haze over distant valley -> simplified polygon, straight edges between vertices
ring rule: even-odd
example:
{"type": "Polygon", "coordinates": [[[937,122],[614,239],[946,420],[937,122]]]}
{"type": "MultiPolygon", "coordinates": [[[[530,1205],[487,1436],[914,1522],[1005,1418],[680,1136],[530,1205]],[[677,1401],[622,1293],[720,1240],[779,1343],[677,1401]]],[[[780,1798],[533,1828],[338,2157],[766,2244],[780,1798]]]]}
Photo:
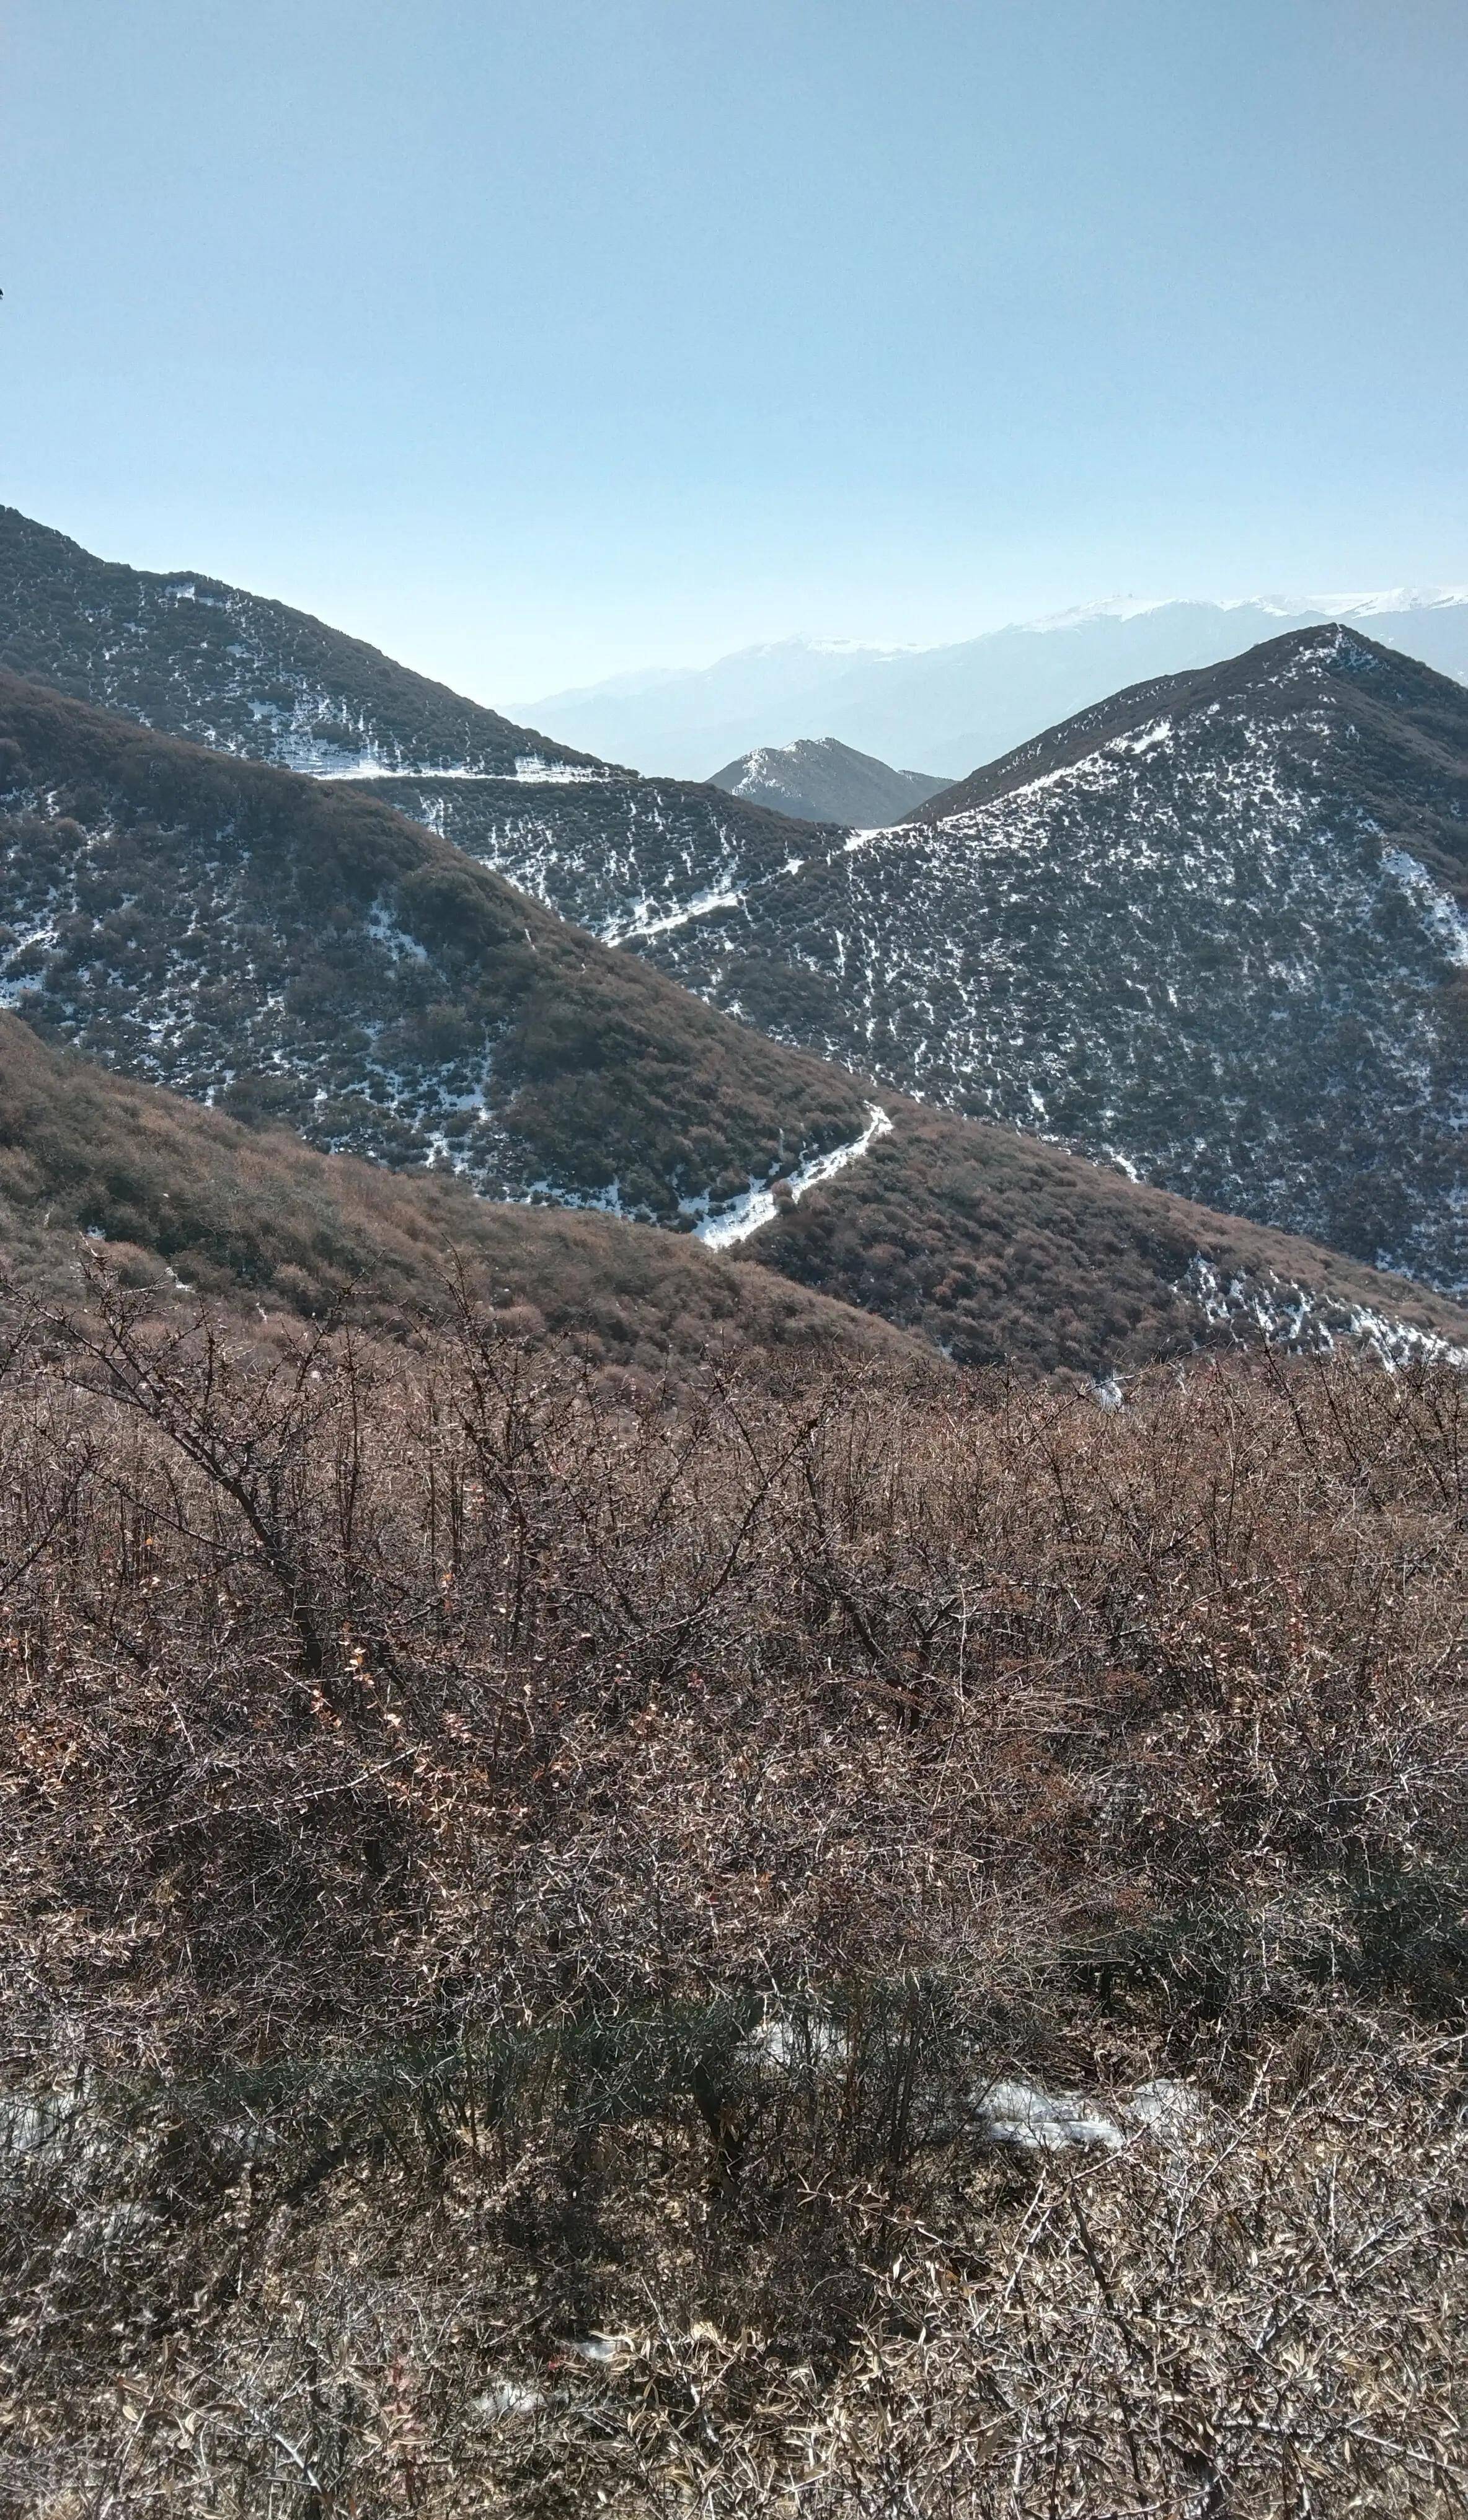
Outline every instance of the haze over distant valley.
{"type": "Polygon", "coordinates": [[[517,713],[561,742],[652,772],[701,779],[747,752],[826,735],[887,762],[959,778],[1107,695],[1151,676],[1212,665],[1284,632],[1329,620],[1357,621],[1375,638],[1459,680],[1468,680],[1468,588],[1399,589],[1295,603],[1268,600],[1120,602],[1013,625],[954,644],[903,649],[795,637],[742,649],[705,667],[626,673],[595,685],[525,699],[517,713]]]}

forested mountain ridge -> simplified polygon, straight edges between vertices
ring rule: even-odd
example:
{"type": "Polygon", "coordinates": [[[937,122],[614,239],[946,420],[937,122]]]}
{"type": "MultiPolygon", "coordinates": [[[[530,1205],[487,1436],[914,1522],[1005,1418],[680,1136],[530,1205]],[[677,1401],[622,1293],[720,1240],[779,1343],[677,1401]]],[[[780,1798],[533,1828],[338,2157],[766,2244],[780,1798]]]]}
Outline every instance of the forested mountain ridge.
{"type": "Polygon", "coordinates": [[[703,869],[727,870],[738,882],[787,862],[809,838],[808,829],[707,783],[644,778],[550,741],[398,665],[372,648],[285,606],[191,571],[164,575],[105,562],[12,509],[0,509],[0,665],[158,731],[314,777],[350,778],[486,859],[556,909],[615,940],[678,912],[703,869]]]}
{"type": "Polygon", "coordinates": [[[516,776],[520,761],[569,771],[599,768],[588,756],[514,722],[395,662],[372,647],[292,608],[193,571],[152,572],[102,561],[69,538],[9,508],[0,508],[0,666],[169,732],[251,757],[312,772],[440,767],[516,776]]]}
{"type": "MultiPolygon", "coordinates": [[[[767,1030],[943,1104],[1069,1143],[1193,1198],[1308,1236],[1446,1288],[1468,1282],[1468,692],[1345,627],[1293,632],[1224,665],[1119,694],[922,806],[904,825],[857,838],[815,836],[775,869],[693,870],[683,917],[670,912],[639,947],[700,993],[767,1030]]],[[[516,838],[525,881],[538,870],[516,838]]]]}
{"type": "Polygon", "coordinates": [[[15,677],[0,677],[0,775],[5,812],[0,916],[8,932],[0,985],[40,1029],[124,1070],[249,1117],[285,1120],[321,1148],[404,1165],[436,1159],[491,1195],[549,1195],[667,1221],[715,1209],[758,1178],[859,1134],[866,1103],[853,1080],[722,1018],[634,958],[611,953],[373,795],[158,736],[15,677]]]}
{"type": "Polygon", "coordinates": [[[155,735],[13,677],[0,680],[0,914],[4,995],[39,1033],[127,1074],[219,1104],[232,1117],[288,1123],[317,1148],[409,1167],[431,1164],[492,1195],[594,1205],[692,1231],[767,1217],[744,1246],[753,1260],[918,1332],[961,1362],[1010,1361],[1100,1372],[1269,1325],[1308,1339],[1390,1318],[1463,1343],[1463,1315],[1324,1252],[1192,1207],[1052,1148],[883,1095],[889,1133],[873,1138],[871,1087],[705,1007],[644,962],[597,943],[360,788],[314,781],[155,735]],[[794,1203],[813,1159],[855,1152],[860,1159],[794,1203]]]}

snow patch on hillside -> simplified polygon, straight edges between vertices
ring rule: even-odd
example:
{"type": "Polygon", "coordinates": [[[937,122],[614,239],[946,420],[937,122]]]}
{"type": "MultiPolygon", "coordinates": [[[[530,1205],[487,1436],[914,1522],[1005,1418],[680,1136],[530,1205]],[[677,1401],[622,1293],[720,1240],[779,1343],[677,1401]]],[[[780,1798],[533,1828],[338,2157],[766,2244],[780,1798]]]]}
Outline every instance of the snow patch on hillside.
{"type": "Polygon", "coordinates": [[[711,1214],[707,1192],[699,1199],[679,1202],[684,1214],[703,1214],[703,1221],[694,1228],[695,1237],[711,1249],[725,1249],[744,1240],[774,1219],[780,1207],[776,1192],[782,1187],[796,1203],[810,1190],[832,1179],[866,1152],[875,1140],[892,1132],[893,1124],[889,1114],[876,1104],[868,1104],[868,1125],[857,1138],[807,1161],[777,1185],[761,1184],[752,1180],[748,1191],[711,1214]]]}
{"type": "Polygon", "coordinates": [[[640,902],[630,922],[620,922],[614,921],[603,931],[602,941],[614,947],[635,939],[650,938],[668,933],[693,922],[724,910],[738,908],[743,898],[739,890],[711,888],[670,912],[657,914],[647,901],[640,902]]]}
{"type": "Polygon", "coordinates": [[[612,769],[596,765],[582,765],[547,762],[538,755],[517,756],[514,775],[521,784],[547,785],[570,785],[606,784],[617,779],[619,774],[612,769]]]}
{"type": "Polygon", "coordinates": [[[1442,1335],[1361,1304],[1345,1306],[1317,1292],[1274,1276],[1237,1275],[1225,1281],[1212,1261],[1197,1253],[1176,1291],[1197,1306],[1211,1327],[1262,1337],[1266,1344],[1284,1346],[1293,1351],[1328,1355],[1341,1344],[1355,1345],[1392,1372],[1410,1363],[1438,1363],[1461,1369],[1468,1366],[1468,1349],[1445,1340],[1442,1335]]]}
{"type": "Polygon", "coordinates": [[[1468,918],[1455,900],[1437,882],[1422,863],[1401,849],[1383,851],[1382,866],[1421,907],[1433,934],[1455,964],[1468,968],[1468,918]]]}

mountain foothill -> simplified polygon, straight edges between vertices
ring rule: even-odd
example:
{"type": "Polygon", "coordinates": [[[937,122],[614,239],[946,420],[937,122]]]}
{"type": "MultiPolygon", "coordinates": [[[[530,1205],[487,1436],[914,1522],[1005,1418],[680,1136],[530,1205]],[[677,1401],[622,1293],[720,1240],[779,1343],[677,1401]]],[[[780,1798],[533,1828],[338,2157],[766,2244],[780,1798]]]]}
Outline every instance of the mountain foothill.
{"type": "MultiPolygon", "coordinates": [[[[1079,967],[1089,1030],[1071,1100],[1020,1135],[1026,1111],[993,1107],[987,1070],[960,1074],[952,1021],[909,961],[940,914],[964,953],[959,880],[929,916],[919,879],[934,832],[1005,808],[940,793],[918,807],[926,820],[865,836],[798,822],[711,785],[643,779],[543,742],[288,609],[201,578],[158,578],[98,561],[7,511],[0,652],[4,995],[77,1086],[77,1055],[115,1077],[206,1106],[266,1149],[292,1142],[324,1159],[322,1195],[358,1219],[340,1253],[282,1262],[303,1305],[352,1247],[350,1270],[372,1241],[362,1217],[363,1163],[390,1168],[397,1209],[388,1240],[465,1238],[442,1224],[495,1202],[547,1251],[543,1213],[574,1213],[580,1267],[596,1241],[650,1253],[673,1241],[691,1273],[714,1262],[699,1239],[764,1196],[766,1220],[719,1266],[741,1284],[775,1272],[811,1298],[874,1315],[959,1365],[1016,1363],[1105,1375],[1281,1318],[1277,1290],[1294,1290],[1322,1340],[1355,1322],[1401,1322],[1458,1344],[1465,1323],[1425,1265],[1413,1286],[1371,1266],[1384,1253],[1370,1233],[1278,1233],[1245,1167],[1216,1172],[1232,1199],[1203,1206],[1080,1154],[1089,1138],[1078,1100],[1105,1045],[1108,975],[1079,937],[1031,922],[1047,950],[1023,970],[1022,928],[1008,941],[1009,995],[963,983],[972,1030],[975,999],[1012,1018],[1028,985],[1046,1006],[1079,967]],[[831,962],[844,904],[894,852],[892,901],[880,946],[873,915],[831,962]],[[355,776],[317,776],[284,765],[349,729],[355,776]],[[355,1159],[352,1192],[328,1191],[334,1160],[355,1159]],[[900,994],[927,1046],[922,1058],[893,1010],[900,994]]],[[[1409,811],[1422,884],[1446,881],[1451,862],[1452,712],[1434,677],[1392,659],[1398,682],[1380,694],[1370,643],[1353,642],[1348,669],[1361,705],[1376,708],[1381,740],[1371,755],[1377,815],[1409,811]],[[1403,788],[1401,728],[1410,720],[1415,799],[1403,788]]],[[[1248,735],[1227,735],[1225,693],[1131,695],[1098,731],[1139,771],[1162,747],[1138,735],[1137,709],[1214,728],[1216,750],[1232,746],[1232,794],[1274,728],[1334,724],[1324,671],[1287,640],[1269,669],[1290,688],[1271,713],[1259,704],[1260,673],[1241,668],[1248,735]]],[[[108,1237],[154,1255],[188,1283],[233,1277],[280,1294],[251,1229],[233,1242],[219,1224],[179,1237],[156,1197],[73,1188],[73,1213],[108,1237]]],[[[1083,736],[1073,730],[1006,796],[1088,775],[1083,736]]],[[[1432,922],[1415,876],[1402,890],[1402,949],[1432,922]]],[[[1209,1047],[1190,1054],[1188,1114],[1203,1130],[1209,1047]]],[[[1420,1210],[1446,1178],[1443,1148],[1417,1170],[1420,1210]]],[[[554,1289],[546,1301],[522,1271],[516,1299],[566,1317],[554,1289]]],[[[1413,985],[1425,1006],[1438,982],[1420,945],[1413,985]]],[[[1093,1152],[1127,1157],[1121,1119],[1093,1152]]],[[[1316,751],[1334,763],[1345,742],[1322,732],[1316,751]]],[[[1141,988],[1129,969],[1116,979],[1128,1008],[1141,988]]]]}
{"type": "Polygon", "coordinates": [[[1351,630],[1312,627],[1211,670],[1123,693],[889,824],[793,818],[766,797],[573,756],[299,615],[207,579],[133,573],[0,516],[0,1670],[3,1674],[0,2506],[52,2520],[433,2520],[869,2513],[1441,2514],[1465,2507],[1462,2030],[1468,2006],[1460,1125],[1467,950],[1464,695],[1351,630]]]}

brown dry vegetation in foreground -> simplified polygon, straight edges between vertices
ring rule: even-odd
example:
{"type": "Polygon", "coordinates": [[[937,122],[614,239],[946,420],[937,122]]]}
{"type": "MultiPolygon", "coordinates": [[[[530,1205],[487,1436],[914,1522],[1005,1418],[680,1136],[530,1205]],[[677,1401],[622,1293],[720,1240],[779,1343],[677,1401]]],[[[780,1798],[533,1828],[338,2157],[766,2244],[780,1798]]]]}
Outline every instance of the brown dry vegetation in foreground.
{"type": "Polygon", "coordinates": [[[0,1242],[7,1277],[34,1296],[64,1304],[84,1292],[88,1238],[95,1238],[114,1275],[166,1298],[171,1285],[260,1319],[269,1311],[323,1318],[350,1286],[355,1317],[387,1337],[442,1309],[450,1255],[519,1335],[568,1338],[587,1361],[635,1375],[679,1371],[720,1345],[736,1348],[747,1366],[831,1345],[856,1356],[899,1355],[914,1344],[882,1320],[830,1301],[745,1260],[724,1258],[692,1239],[596,1213],[485,1201],[440,1172],[400,1175],[353,1158],[323,1155],[283,1130],[249,1128],[225,1115],[48,1049],[16,1016],[0,1013],[0,1242]]]}
{"type": "Polygon", "coordinates": [[[1081,1394],[856,1367],[752,1390],[725,1376],[631,1398],[477,1320],[389,1354],[344,1327],[255,1351],[204,1323],[183,1333],[107,1290],[88,1328],[18,1318],[1,1395],[5,2103],[3,2510],[19,2514],[330,2517],[872,2515],[872,2520],[1458,2512],[1465,2504],[1463,2190],[1465,1399],[1460,1377],[1247,1360],[1150,1378],[1111,1412],[1081,1394]],[[1048,2151],[990,2140],[994,2082],[1081,2093],[1125,2138],[1048,2151]]]}

